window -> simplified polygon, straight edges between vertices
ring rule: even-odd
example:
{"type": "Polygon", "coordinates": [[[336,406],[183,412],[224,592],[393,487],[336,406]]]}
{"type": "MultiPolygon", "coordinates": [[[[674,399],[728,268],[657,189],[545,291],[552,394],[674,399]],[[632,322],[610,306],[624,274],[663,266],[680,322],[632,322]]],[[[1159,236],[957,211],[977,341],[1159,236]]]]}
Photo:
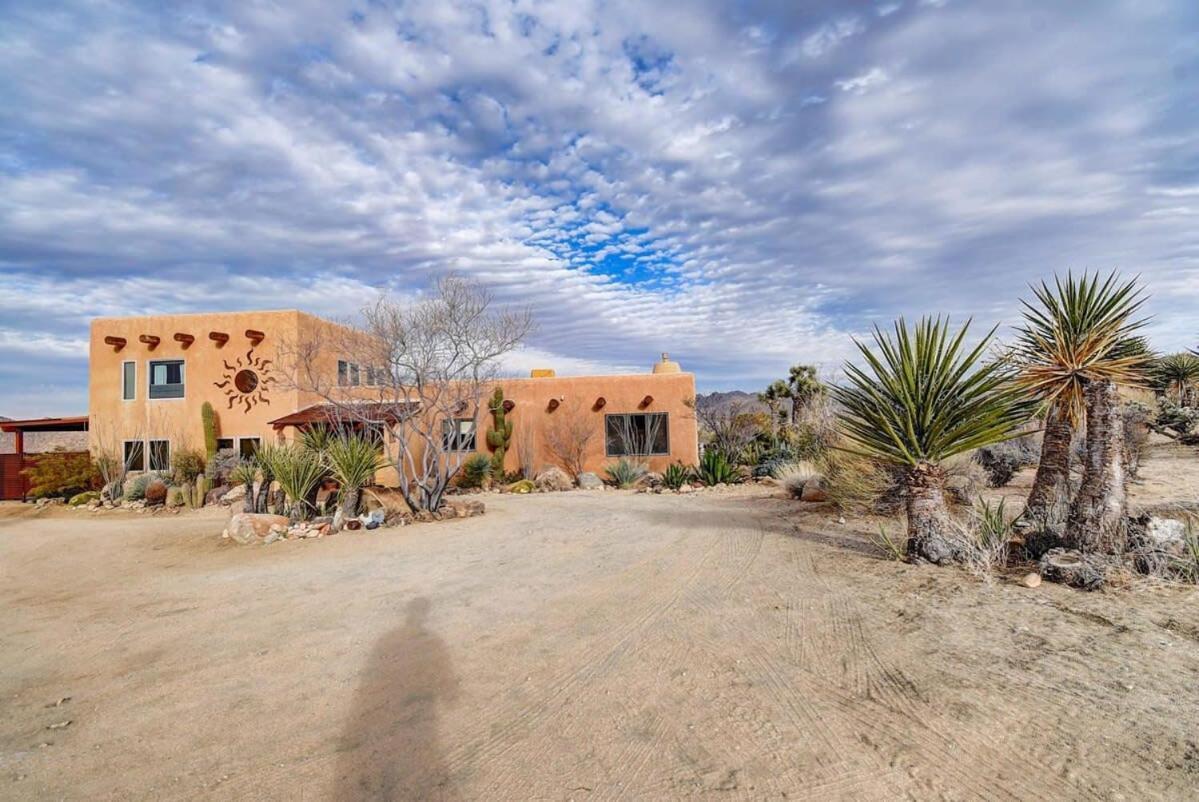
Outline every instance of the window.
{"type": "Polygon", "coordinates": [[[122,363],[122,400],[134,400],[136,397],[136,362],[131,361],[127,361],[122,363]]]}
{"type": "Polygon", "coordinates": [[[216,442],[216,448],[217,452],[229,451],[233,451],[235,447],[234,438],[218,438],[216,442]]]}
{"type": "Polygon", "coordinates": [[[648,456],[669,454],[668,421],[668,413],[637,413],[605,415],[606,452],[608,456],[648,456]]]}
{"type": "Polygon", "coordinates": [[[349,382],[349,363],[344,360],[338,360],[338,386],[348,386],[349,382]]]}
{"type": "Polygon", "coordinates": [[[367,366],[365,369],[366,378],[364,386],[373,387],[377,385],[375,368],[372,366],[367,366]]]}
{"type": "Polygon", "coordinates": [[[125,441],[123,457],[126,471],[141,471],[145,470],[144,452],[144,444],[140,441],[125,441]]]}
{"type": "Polygon", "coordinates": [[[171,399],[184,397],[184,362],[180,360],[163,360],[149,362],[150,383],[149,388],[149,399],[171,399]]]}
{"type": "Polygon", "coordinates": [[[349,382],[350,386],[360,386],[360,366],[354,363],[349,363],[349,382]]]}
{"type": "Polygon", "coordinates": [[[170,470],[170,445],[168,440],[150,440],[148,449],[149,459],[149,470],[154,471],[166,471],[170,470]]]}
{"type": "Polygon", "coordinates": [[[470,419],[455,419],[443,421],[443,446],[446,451],[468,452],[476,450],[476,429],[475,422],[470,419]]]}
{"type": "Polygon", "coordinates": [[[253,458],[259,449],[261,444],[260,438],[256,437],[244,437],[239,439],[239,453],[242,458],[247,459],[253,458]]]}

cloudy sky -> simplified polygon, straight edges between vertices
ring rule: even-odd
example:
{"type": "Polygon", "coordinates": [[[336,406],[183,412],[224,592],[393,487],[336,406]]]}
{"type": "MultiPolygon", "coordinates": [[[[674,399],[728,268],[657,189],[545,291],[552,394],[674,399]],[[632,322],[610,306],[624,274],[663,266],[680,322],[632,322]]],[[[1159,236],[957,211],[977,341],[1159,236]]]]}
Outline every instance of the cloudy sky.
{"type": "Polygon", "coordinates": [[[1014,320],[1028,282],[1071,267],[1140,272],[1152,291],[1154,345],[1165,350],[1199,344],[1199,8],[1192,0],[769,2],[381,2],[0,3],[0,415],[75,413],[86,408],[86,326],[90,316],[216,309],[297,307],[334,317],[349,316],[382,288],[408,296],[448,271],[478,277],[504,300],[531,303],[541,326],[517,365],[550,364],[565,372],[644,368],[665,350],[698,374],[701,389],[757,388],[799,360],[835,369],[855,335],[896,315],[946,312],[988,323],[1014,320]]]}

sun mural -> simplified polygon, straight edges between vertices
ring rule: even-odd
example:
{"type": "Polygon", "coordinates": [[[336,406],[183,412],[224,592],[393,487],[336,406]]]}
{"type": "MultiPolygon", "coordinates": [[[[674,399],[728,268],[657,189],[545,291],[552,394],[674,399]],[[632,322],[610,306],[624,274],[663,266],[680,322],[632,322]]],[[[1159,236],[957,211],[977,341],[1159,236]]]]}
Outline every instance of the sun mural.
{"type": "Polygon", "coordinates": [[[239,357],[234,365],[225,360],[223,362],[226,373],[222,376],[223,381],[214,383],[216,387],[223,390],[228,400],[227,409],[232,409],[235,404],[244,406],[244,411],[248,412],[260,403],[270,405],[267,385],[275,383],[276,379],[271,374],[270,366],[273,360],[256,357],[252,348],[246,354],[244,358],[239,357]]]}

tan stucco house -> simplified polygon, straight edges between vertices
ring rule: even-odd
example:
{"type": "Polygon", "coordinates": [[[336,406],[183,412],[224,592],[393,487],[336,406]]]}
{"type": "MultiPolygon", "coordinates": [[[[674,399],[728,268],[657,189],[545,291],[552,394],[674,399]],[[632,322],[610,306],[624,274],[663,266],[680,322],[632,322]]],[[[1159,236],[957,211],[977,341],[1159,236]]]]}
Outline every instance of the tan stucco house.
{"type": "MultiPolygon", "coordinates": [[[[98,318],[91,323],[89,394],[90,436],[93,446],[120,447],[133,470],[168,470],[172,454],[182,447],[203,449],[202,405],[207,401],[217,410],[220,447],[250,456],[261,443],[292,438],[322,405],[321,397],[294,388],[283,373],[281,348],[306,339],[310,334],[340,328],[329,321],[295,310],[98,318]]],[[[540,465],[554,463],[540,435],[559,415],[581,415],[594,430],[585,458],[585,469],[602,473],[603,466],[626,451],[613,432],[630,429],[657,433],[643,456],[656,471],[675,461],[693,465],[698,459],[697,426],[693,410],[695,378],[664,358],[642,374],[560,377],[551,370],[537,370],[529,377],[498,378],[516,428],[531,428],[540,465]]],[[[372,381],[372,367],[350,363],[342,354],[323,351],[309,368],[326,373],[336,384],[367,387],[372,381]]],[[[486,409],[477,421],[457,420],[445,424],[458,432],[456,447],[485,454],[486,409]]],[[[504,467],[515,471],[518,456],[510,450],[504,467]]]]}

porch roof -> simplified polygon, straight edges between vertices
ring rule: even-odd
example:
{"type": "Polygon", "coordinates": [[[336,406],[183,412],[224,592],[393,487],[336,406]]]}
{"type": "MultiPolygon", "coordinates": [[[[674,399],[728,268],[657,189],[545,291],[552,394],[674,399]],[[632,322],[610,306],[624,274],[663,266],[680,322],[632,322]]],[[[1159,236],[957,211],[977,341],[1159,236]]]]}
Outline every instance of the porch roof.
{"type": "Polygon", "coordinates": [[[376,402],[371,401],[346,404],[318,403],[301,409],[269,422],[274,429],[280,430],[288,426],[302,426],[320,423],[360,422],[365,423],[396,423],[403,413],[414,411],[420,404],[416,401],[376,402]]]}
{"type": "Polygon", "coordinates": [[[88,431],[89,418],[87,415],[79,416],[30,419],[18,420],[0,420],[0,430],[7,432],[54,431],[88,431]]]}

